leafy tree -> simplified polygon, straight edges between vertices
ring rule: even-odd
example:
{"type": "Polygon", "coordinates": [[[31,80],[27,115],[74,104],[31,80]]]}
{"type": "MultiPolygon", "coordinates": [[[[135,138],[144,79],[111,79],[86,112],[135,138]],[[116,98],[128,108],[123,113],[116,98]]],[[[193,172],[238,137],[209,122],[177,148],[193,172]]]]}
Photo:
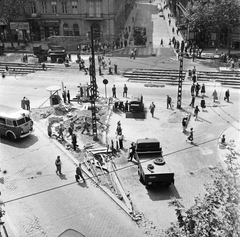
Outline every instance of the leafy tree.
{"type": "Polygon", "coordinates": [[[224,31],[228,32],[228,42],[229,54],[230,52],[230,45],[232,34],[233,28],[240,25],[240,2],[237,0],[193,0],[188,3],[186,10],[186,20],[189,26],[190,30],[197,31],[213,31],[217,32],[224,31]]]}
{"type": "Polygon", "coordinates": [[[30,7],[31,2],[34,2],[31,0],[0,0],[0,17],[1,15],[0,21],[7,25],[10,35],[12,47],[14,46],[13,44],[11,32],[10,27],[10,20],[20,16],[24,14],[30,7]]]}
{"type": "Polygon", "coordinates": [[[170,205],[175,207],[176,214],[178,222],[172,223],[170,228],[165,231],[166,236],[177,237],[218,237],[222,236],[233,237],[240,237],[240,201],[239,196],[240,192],[239,179],[239,168],[233,161],[236,157],[232,154],[227,156],[226,162],[228,168],[227,172],[220,167],[213,168],[213,180],[210,184],[206,185],[206,192],[203,198],[197,197],[196,196],[194,205],[188,209],[185,209],[183,205],[177,200],[171,200],[170,205]]]}

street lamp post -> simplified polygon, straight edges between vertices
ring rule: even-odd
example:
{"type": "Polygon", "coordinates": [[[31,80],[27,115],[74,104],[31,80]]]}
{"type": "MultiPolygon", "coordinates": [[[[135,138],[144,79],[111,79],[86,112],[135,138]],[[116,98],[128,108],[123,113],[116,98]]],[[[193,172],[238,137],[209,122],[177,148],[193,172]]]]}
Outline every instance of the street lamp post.
{"type": "Polygon", "coordinates": [[[177,108],[180,109],[181,109],[182,92],[182,78],[183,74],[182,76],[183,72],[183,57],[182,53],[180,53],[179,58],[180,63],[179,70],[179,75],[178,88],[177,103],[177,108]]]}

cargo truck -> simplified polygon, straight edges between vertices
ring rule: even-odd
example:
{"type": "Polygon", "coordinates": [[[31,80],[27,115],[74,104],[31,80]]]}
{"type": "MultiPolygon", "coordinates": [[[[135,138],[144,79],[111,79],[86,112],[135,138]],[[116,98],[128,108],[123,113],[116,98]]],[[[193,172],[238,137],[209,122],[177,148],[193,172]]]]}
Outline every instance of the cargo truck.
{"type": "Polygon", "coordinates": [[[143,139],[138,139],[136,143],[135,158],[137,160],[138,164],[138,173],[140,177],[140,181],[148,188],[151,186],[155,185],[166,186],[164,187],[169,186],[174,183],[174,173],[170,171],[169,167],[168,166],[164,160],[162,153],[162,148],[160,147],[160,143],[157,139],[153,138],[147,138],[143,139]]]}

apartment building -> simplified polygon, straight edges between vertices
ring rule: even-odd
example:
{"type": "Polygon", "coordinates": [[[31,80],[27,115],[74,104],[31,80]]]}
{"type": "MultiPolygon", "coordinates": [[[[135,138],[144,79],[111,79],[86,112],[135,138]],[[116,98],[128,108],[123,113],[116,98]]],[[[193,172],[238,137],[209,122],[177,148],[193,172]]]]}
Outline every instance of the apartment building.
{"type": "MultiPolygon", "coordinates": [[[[104,42],[111,42],[116,39],[123,28],[124,24],[134,5],[136,0],[37,0],[32,2],[30,9],[24,15],[20,15],[14,18],[9,20],[10,27],[13,36],[15,40],[24,40],[26,39],[36,41],[45,40],[51,36],[73,36],[80,37],[87,40],[89,37],[91,26],[94,28],[94,38],[104,40],[104,42]]],[[[5,38],[8,39],[9,33],[7,28],[4,29],[5,38]]]]}

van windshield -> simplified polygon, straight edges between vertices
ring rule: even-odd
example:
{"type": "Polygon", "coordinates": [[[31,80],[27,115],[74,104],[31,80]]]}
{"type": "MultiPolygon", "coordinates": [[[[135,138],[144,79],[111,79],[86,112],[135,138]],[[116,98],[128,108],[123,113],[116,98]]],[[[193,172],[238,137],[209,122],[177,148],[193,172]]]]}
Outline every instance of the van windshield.
{"type": "Polygon", "coordinates": [[[24,118],[17,120],[17,122],[18,126],[24,124],[25,122],[25,118],[24,118]]]}

